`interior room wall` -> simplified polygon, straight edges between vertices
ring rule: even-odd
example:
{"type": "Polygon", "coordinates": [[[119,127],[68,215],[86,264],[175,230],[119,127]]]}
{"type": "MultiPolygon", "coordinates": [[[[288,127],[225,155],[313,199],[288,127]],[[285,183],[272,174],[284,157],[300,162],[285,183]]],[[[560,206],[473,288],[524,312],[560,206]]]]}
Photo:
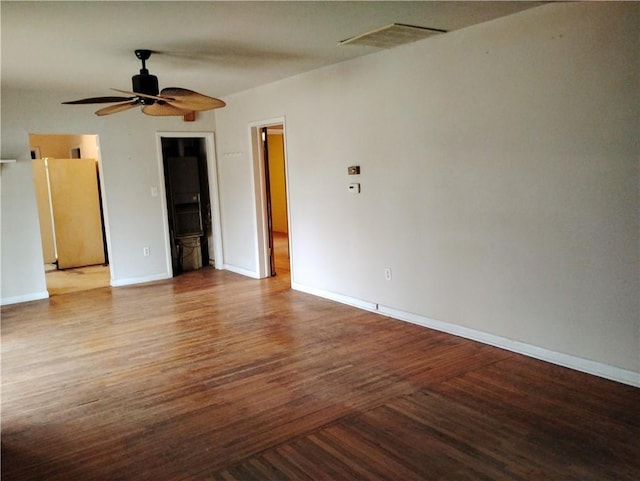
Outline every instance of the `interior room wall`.
{"type": "Polygon", "coordinates": [[[91,92],[66,93],[19,90],[11,90],[2,88],[2,108],[1,157],[18,159],[16,163],[3,165],[1,173],[1,257],[0,300],[4,304],[40,298],[47,296],[30,157],[29,133],[67,132],[78,135],[87,131],[99,136],[105,201],[103,205],[111,242],[109,255],[112,286],[167,278],[172,275],[166,259],[165,224],[160,196],[152,196],[152,187],[160,187],[160,175],[156,137],[156,132],[189,131],[215,131],[214,112],[201,113],[196,121],[185,124],[181,117],[152,117],[144,115],[137,109],[103,117],[95,117],[92,106],[77,106],[61,105],[62,101],[90,96],[91,92]],[[143,256],[143,247],[149,247],[151,256],[143,256]]]}
{"type": "MultiPolygon", "coordinates": [[[[2,304],[21,302],[48,297],[43,267],[44,263],[38,224],[38,216],[29,149],[27,144],[25,153],[20,154],[15,144],[8,139],[2,139],[2,158],[20,158],[20,162],[0,165],[0,291],[2,304]]],[[[4,118],[2,131],[3,135],[6,128],[4,118]]],[[[5,99],[3,94],[3,113],[5,99]]],[[[24,151],[25,147],[19,149],[24,151]]]]}
{"type": "MultiPolygon", "coordinates": [[[[83,142],[83,135],[49,134],[29,134],[29,142],[32,149],[38,147],[42,158],[47,157],[58,158],[62,159],[71,158],[70,151],[71,148],[80,146],[83,142]]],[[[82,156],[86,158],[94,158],[86,156],[82,156]]]]}
{"type": "Polygon", "coordinates": [[[268,131],[267,136],[269,172],[272,213],[272,228],[274,232],[287,233],[288,231],[285,166],[284,145],[282,129],[278,131],[268,131]]]}
{"type": "Polygon", "coordinates": [[[99,145],[99,140],[97,135],[82,135],[80,140],[81,156],[83,158],[93,159],[100,160],[99,145]]]}
{"type": "Polygon", "coordinates": [[[638,4],[577,2],[550,4],[497,20],[332,66],[228,97],[228,107],[216,113],[226,260],[239,262],[253,259],[241,240],[252,234],[252,205],[242,200],[251,195],[251,152],[247,134],[249,122],[286,115],[293,288],[352,302],[410,319],[430,322],[539,350],[608,369],[636,384],[640,370],[638,169],[639,67],[637,36],[638,4]],[[361,164],[361,195],[348,193],[347,165],[361,164]],[[385,280],[384,268],[392,269],[392,281],[385,280]]]}

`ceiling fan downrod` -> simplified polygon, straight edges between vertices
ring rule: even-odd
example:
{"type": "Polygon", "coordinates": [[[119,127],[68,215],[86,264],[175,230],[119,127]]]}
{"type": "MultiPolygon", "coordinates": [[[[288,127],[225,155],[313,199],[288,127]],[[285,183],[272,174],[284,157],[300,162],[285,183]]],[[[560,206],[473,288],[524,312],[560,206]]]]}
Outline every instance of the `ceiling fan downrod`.
{"type": "Polygon", "coordinates": [[[136,57],[141,60],[142,64],[141,74],[144,70],[144,73],[148,74],[148,70],[146,68],[146,60],[148,60],[153,52],[151,50],[141,49],[136,49],[135,52],[136,57]]]}

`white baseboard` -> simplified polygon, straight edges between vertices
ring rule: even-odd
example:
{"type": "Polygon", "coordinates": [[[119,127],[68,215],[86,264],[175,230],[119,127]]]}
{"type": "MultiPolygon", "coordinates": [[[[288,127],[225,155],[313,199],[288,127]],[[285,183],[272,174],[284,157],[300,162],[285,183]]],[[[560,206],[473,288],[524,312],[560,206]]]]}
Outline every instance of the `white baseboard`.
{"type": "Polygon", "coordinates": [[[347,296],[307,286],[292,282],[291,287],[296,290],[335,301],[344,304],[370,311],[376,312],[377,306],[376,304],[347,296]]]}
{"type": "Polygon", "coordinates": [[[112,279],[110,283],[111,287],[118,287],[137,284],[162,280],[168,279],[172,277],[171,274],[166,273],[162,273],[149,276],[138,277],[121,279],[112,279]]]}
{"type": "Polygon", "coordinates": [[[640,372],[636,372],[536,346],[450,323],[435,320],[411,313],[365,301],[307,286],[291,283],[293,289],[380,314],[393,318],[497,347],[520,354],[600,377],[640,388],[640,372]]]}
{"type": "Polygon", "coordinates": [[[260,278],[258,274],[258,273],[246,269],[231,265],[227,264],[223,264],[223,269],[226,270],[242,275],[256,279],[260,278]]]}
{"type": "Polygon", "coordinates": [[[49,298],[49,294],[48,291],[42,291],[40,292],[27,294],[19,296],[14,296],[0,299],[0,305],[7,305],[38,300],[49,298]]]}

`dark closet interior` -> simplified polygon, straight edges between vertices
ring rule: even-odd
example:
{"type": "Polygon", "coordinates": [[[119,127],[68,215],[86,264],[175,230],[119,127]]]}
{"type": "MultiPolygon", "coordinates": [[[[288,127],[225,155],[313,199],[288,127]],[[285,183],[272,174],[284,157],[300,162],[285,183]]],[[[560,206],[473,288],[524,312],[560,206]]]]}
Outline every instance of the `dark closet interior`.
{"type": "Polygon", "coordinates": [[[206,266],[211,263],[208,241],[212,228],[205,138],[184,138],[162,137],[162,149],[171,246],[173,271],[174,275],[206,266]]]}

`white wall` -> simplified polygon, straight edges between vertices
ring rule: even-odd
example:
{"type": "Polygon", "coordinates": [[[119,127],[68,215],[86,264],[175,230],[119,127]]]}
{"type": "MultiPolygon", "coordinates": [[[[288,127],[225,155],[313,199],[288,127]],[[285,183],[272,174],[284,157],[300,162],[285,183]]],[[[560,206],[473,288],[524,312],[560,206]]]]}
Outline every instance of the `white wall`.
{"type": "Polygon", "coordinates": [[[18,163],[3,165],[1,176],[2,187],[1,196],[2,211],[1,230],[1,300],[3,304],[46,296],[46,289],[32,176],[28,133],[98,134],[99,138],[107,225],[111,248],[110,255],[111,281],[113,285],[119,285],[171,277],[171,270],[167,267],[164,223],[160,197],[151,197],[151,186],[157,186],[162,191],[157,153],[156,131],[214,131],[214,112],[199,113],[197,122],[184,123],[180,117],[149,117],[136,109],[104,117],[94,116],[95,106],[78,106],[60,105],[62,101],[87,96],[86,93],[62,95],[50,92],[16,91],[2,89],[2,158],[18,158],[18,163]],[[145,258],[142,253],[145,246],[149,246],[151,255],[145,258]]]}
{"type": "MultiPolygon", "coordinates": [[[[1,164],[0,169],[0,284],[2,303],[20,302],[49,297],[43,272],[44,264],[38,223],[35,191],[30,160],[10,164],[1,164]]],[[[9,158],[2,153],[2,158],[9,158]]]]}
{"type": "Polygon", "coordinates": [[[249,123],[285,115],[286,119],[293,285],[299,289],[383,308],[407,318],[445,323],[460,331],[516,343],[604,371],[640,385],[638,139],[640,111],[639,4],[626,3],[562,3],[542,6],[516,15],[347,62],[228,97],[228,107],[216,113],[226,263],[256,271],[251,153],[248,131],[249,123]],[[361,195],[348,194],[347,166],[361,165],[361,195]],[[393,281],[384,281],[383,268],[392,267],[393,281]]]}

